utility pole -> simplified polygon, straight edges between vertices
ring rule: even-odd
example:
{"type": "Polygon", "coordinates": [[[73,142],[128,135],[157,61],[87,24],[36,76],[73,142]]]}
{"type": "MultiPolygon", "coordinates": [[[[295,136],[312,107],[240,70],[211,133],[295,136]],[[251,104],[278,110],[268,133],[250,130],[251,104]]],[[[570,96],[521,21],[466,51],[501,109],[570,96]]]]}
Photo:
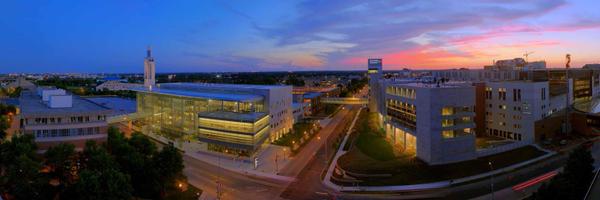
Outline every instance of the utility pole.
{"type": "Polygon", "coordinates": [[[217,182],[216,188],[217,186],[216,190],[217,196],[217,200],[220,200],[221,198],[222,193],[221,190],[221,184],[220,179],[222,171],[221,164],[221,158],[219,154],[218,160],[219,172],[218,174],[216,184],[217,182]]]}
{"type": "MultiPolygon", "coordinates": [[[[490,179],[491,195],[491,200],[494,200],[494,187],[493,174],[490,175],[490,179]]],[[[490,167],[490,172],[493,173],[493,166],[491,161],[488,162],[488,163],[490,167]]]]}

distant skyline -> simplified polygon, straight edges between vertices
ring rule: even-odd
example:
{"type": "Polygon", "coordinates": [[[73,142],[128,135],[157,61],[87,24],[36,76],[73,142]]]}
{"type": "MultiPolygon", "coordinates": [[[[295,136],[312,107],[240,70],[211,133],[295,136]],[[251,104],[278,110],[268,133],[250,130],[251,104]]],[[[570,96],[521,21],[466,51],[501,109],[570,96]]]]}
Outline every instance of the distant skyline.
{"type": "Polygon", "coordinates": [[[106,1],[6,1],[0,8],[0,73],[72,72],[77,73],[142,73],[146,46],[152,46],[158,72],[268,71],[329,70],[365,70],[367,57],[382,57],[385,70],[408,68],[414,69],[479,68],[496,60],[523,57],[524,52],[535,52],[529,56],[529,60],[546,60],[549,67],[563,67],[566,53],[572,54],[572,67],[578,67],[587,63],[600,63],[600,0],[540,0],[422,1],[418,0],[396,1],[359,1],[351,0],[329,1],[286,1],[276,0],[254,1],[167,1],[139,0],[123,1],[110,0],[106,1]]]}

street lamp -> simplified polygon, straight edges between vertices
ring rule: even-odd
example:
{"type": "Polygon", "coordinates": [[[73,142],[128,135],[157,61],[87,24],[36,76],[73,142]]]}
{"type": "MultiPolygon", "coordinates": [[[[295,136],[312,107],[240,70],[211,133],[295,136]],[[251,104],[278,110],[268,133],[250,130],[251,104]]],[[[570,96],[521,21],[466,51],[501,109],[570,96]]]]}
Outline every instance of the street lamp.
{"type": "Polygon", "coordinates": [[[490,174],[490,178],[491,194],[491,200],[494,200],[494,188],[493,175],[493,165],[491,161],[489,161],[488,164],[490,167],[490,171],[492,174],[490,174]]]}

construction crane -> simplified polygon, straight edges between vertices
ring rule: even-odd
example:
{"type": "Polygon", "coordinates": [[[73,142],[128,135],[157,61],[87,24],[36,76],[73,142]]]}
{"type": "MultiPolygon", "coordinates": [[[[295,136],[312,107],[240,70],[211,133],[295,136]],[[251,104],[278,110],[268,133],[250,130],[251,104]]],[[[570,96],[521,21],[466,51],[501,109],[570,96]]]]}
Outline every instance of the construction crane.
{"type": "Polygon", "coordinates": [[[566,67],[567,69],[570,68],[571,56],[570,54],[566,54],[566,61],[567,59],[566,63],[566,67]]]}
{"type": "Polygon", "coordinates": [[[528,56],[534,53],[535,52],[526,52],[522,55],[525,57],[526,62],[528,62],[528,56]]]}

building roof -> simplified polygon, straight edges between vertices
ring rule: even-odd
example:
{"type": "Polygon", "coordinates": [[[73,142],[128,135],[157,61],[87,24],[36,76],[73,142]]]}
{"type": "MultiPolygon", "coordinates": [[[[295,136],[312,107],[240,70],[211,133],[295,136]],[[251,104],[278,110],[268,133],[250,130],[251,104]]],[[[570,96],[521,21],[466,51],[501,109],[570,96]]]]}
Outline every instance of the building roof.
{"type": "Polygon", "coordinates": [[[216,89],[220,88],[225,89],[267,89],[267,90],[271,89],[288,88],[292,88],[292,86],[284,85],[266,85],[244,84],[228,84],[206,83],[194,83],[184,82],[180,82],[178,83],[164,83],[160,84],[160,87],[183,87],[204,88],[211,88],[216,89]]]}
{"type": "Polygon", "coordinates": [[[186,90],[169,89],[159,88],[154,88],[150,91],[144,88],[134,88],[133,91],[160,94],[176,96],[184,97],[199,98],[209,99],[230,101],[245,102],[254,102],[264,100],[263,96],[251,94],[243,94],[220,92],[209,92],[186,90]]]}
{"type": "Polygon", "coordinates": [[[264,85],[230,84],[195,83],[164,83],[155,87],[150,91],[143,87],[131,89],[140,92],[145,92],[170,95],[186,97],[214,99],[231,101],[246,102],[253,102],[265,99],[262,95],[257,95],[255,90],[289,89],[291,93],[291,86],[279,85],[264,85]]]}
{"type": "Polygon", "coordinates": [[[216,111],[214,112],[201,112],[198,114],[199,118],[206,118],[223,120],[241,122],[248,122],[252,123],[257,121],[261,119],[267,115],[266,113],[262,112],[237,113],[235,112],[216,111]]]}
{"type": "Polygon", "coordinates": [[[108,108],[111,109],[111,116],[122,115],[126,114],[135,113],[137,109],[137,103],[135,99],[130,99],[118,97],[87,97],[86,99],[100,105],[108,108]]]}
{"type": "Polygon", "coordinates": [[[97,112],[110,112],[109,108],[102,106],[91,101],[87,100],[75,95],[72,96],[72,107],[62,108],[51,108],[42,101],[41,97],[37,95],[33,92],[23,92],[18,100],[19,108],[21,110],[21,114],[28,115],[49,115],[72,114],[84,113],[97,112]]]}

